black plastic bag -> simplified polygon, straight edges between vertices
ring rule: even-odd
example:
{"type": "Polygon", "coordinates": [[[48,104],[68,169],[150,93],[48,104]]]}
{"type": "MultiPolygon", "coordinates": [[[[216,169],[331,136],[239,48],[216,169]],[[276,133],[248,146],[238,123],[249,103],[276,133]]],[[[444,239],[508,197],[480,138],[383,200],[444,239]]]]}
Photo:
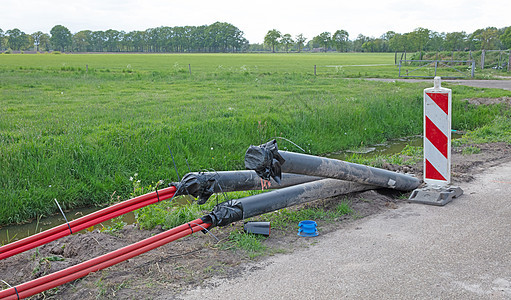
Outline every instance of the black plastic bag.
{"type": "Polygon", "coordinates": [[[250,170],[254,170],[258,176],[265,180],[270,180],[271,177],[280,185],[282,175],[281,166],[285,161],[283,157],[279,154],[276,139],[273,140],[259,146],[250,146],[246,152],[245,157],[245,167],[250,170]]]}

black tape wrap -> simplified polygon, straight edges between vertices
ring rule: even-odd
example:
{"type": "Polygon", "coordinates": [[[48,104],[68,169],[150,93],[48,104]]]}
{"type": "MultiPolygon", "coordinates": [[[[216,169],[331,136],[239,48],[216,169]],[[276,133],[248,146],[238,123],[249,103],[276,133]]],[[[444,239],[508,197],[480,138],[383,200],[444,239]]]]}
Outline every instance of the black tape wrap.
{"type": "Polygon", "coordinates": [[[236,221],[243,220],[243,208],[242,204],[238,199],[234,199],[219,204],[215,206],[212,212],[205,216],[200,219],[205,223],[209,223],[212,224],[212,227],[217,226],[224,226],[236,221]]]}
{"type": "Polygon", "coordinates": [[[283,157],[279,154],[276,139],[273,140],[259,146],[250,146],[247,150],[245,156],[245,165],[246,169],[253,170],[257,173],[258,176],[265,180],[270,180],[271,177],[280,185],[282,173],[281,168],[285,161],[283,157]]]}
{"type": "Polygon", "coordinates": [[[207,175],[203,173],[187,173],[182,179],[176,186],[176,196],[181,195],[191,195],[196,198],[198,198],[198,204],[205,204],[214,192],[214,187],[215,181],[214,175],[207,175]]]}

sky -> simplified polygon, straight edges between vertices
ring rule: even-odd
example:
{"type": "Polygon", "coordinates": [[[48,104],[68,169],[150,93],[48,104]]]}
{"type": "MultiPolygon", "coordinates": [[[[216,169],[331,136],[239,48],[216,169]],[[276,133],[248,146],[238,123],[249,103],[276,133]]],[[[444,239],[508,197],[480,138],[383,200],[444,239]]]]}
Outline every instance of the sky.
{"type": "Polygon", "coordinates": [[[17,28],[29,34],[39,30],[48,33],[54,25],[64,25],[73,33],[83,30],[106,30],[111,29],[129,31],[165,26],[208,25],[217,21],[230,23],[242,30],[250,43],[262,43],[265,35],[270,29],[277,29],[283,34],[290,33],[293,37],[302,33],[308,40],[325,31],[333,33],[340,28],[348,31],[350,39],[354,40],[360,34],[371,37],[378,37],[390,30],[400,33],[409,32],[420,26],[438,32],[464,31],[470,33],[477,29],[491,26],[499,28],[511,26],[511,0],[378,0],[339,0],[335,1],[321,0],[258,0],[254,1],[232,0],[53,0],[26,0],[18,1],[0,0],[0,27],[4,32],[9,29],[17,28]]]}

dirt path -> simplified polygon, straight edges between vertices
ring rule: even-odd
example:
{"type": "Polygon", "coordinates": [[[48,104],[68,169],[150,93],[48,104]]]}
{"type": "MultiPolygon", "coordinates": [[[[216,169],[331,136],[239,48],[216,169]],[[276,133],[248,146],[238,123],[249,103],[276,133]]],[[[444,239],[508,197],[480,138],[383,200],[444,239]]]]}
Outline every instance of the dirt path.
{"type": "MultiPolygon", "coordinates": [[[[38,295],[34,299],[152,299],[156,298],[171,299],[178,297],[185,291],[201,286],[210,286],[222,280],[238,281],[240,274],[246,273],[249,277],[252,271],[263,268],[273,261],[271,254],[284,253],[289,260],[306,248],[315,248],[317,243],[321,243],[332,234],[341,234],[347,230],[356,236],[360,222],[366,222],[363,218],[385,214],[392,214],[408,206],[404,197],[383,191],[372,191],[351,195],[347,197],[358,218],[347,216],[331,222],[317,221],[321,231],[321,236],[313,240],[304,239],[297,236],[295,227],[289,230],[273,230],[270,238],[265,239],[264,243],[268,248],[268,256],[251,259],[243,251],[233,251],[224,245],[230,232],[243,227],[240,222],[221,228],[215,228],[212,233],[223,242],[217,244],[212,237],[201,233],[179,240],[104,270],[38,295]]],[[[112,251],[143,239],[162,231],[158,229],[150,231],[140,230],[134,226],[127,226],[116,234],[101,233],[96,231],[72,235],[30,251],[0,261],[0,279],[11,285],[17,285],[112,251]]],[[[478,154],[462,155],[462,148],[453,148],[453,179],[461,184],[472,181],[475,175],[484,170],[511,160],[511,145],[501,143],[478,145],[481,150],[478,154]]],[[[314,202],[308,205],[318,207],[332,207],[346,199],[342,197],[314,202]]],[[[387,169],[406,170],[421,176],[421,164],[410,166],[387,165],[387,169]]],[[[408,243],[404,237],[397,236],[395,242],[408,243]]],[[[305,266],[311,263],[304,258],[302,262],[305,266]]],[[[416,248],[419,257],[424,249],[416,248]]],[[[510,199],[504,195],[501,199],[510,199]]],[[[7,287],[0,283],[2,289],[7,287]]]]}
{"type": "MultiPolygon", "coordinates": [[[[457,79],[455,80],[441,80],[444,82],[452,83],[460,85],[483,88],[497,88],[511,91],[511,79],[493,80],[473,80],[457,79]]],[[[378,81],[391,82],[395,81],[410,82],[433,82],[433,79],[396,79],[374,78],[368,78],[364,80],[374,81],[378,81]]]]}

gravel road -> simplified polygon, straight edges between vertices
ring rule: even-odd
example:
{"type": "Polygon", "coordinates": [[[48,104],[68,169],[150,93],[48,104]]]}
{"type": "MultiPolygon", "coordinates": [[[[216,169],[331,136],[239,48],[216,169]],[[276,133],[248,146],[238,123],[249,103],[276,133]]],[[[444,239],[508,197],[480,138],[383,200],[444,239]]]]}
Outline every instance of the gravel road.
{"type": "Polygon", "coordinates": [[[182,295],[183,299],[381,299],[511,299],[511,163],[507,162],[475,176],[476,180],[462,185],[464,195],[443,207],[404,203],[395,209],[357,221],[345,228],[311,240],[311,247],[290,253],[278,255],[251,267],[253,269],[233,279],[213,282],[214,287],[199,288],[182,295]]]}

